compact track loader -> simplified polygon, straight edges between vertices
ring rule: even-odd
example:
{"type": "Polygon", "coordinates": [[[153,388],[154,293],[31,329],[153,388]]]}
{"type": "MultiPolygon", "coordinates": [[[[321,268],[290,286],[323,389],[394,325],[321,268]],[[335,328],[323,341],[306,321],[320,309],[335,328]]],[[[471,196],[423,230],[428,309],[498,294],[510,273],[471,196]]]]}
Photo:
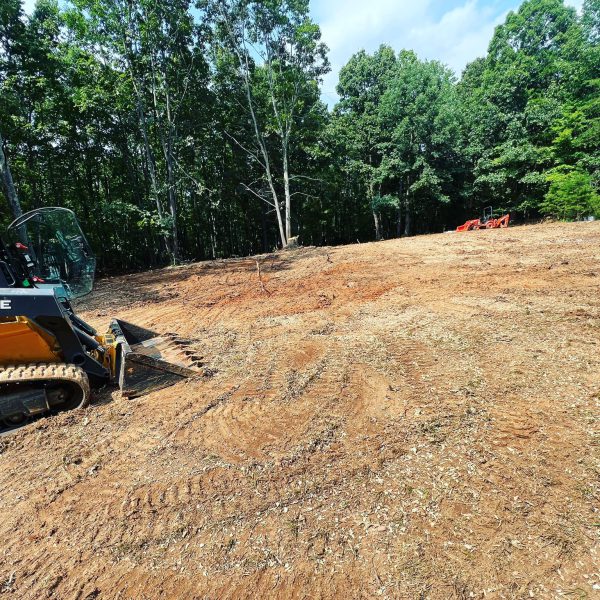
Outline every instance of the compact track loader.
{"type": "Polygon", "coordinates": [[[112,383],[118,384],[125,396],[133,398],[171,385],[183,379],[200,375],[198,359],[193,351],[188,349],[188,342],[170,333],[160,338],[153,332],[118,319],[112,320],[106,333],[100,334],[76,315],[70,301],[91,293],[97,262],[73,212],[65,208],[49,207],[32,210],[9,225],[6,242],[0,241],[0,426],[16,426],[36,416],[87,406],[90,399],[90,390],[112,383]]]}

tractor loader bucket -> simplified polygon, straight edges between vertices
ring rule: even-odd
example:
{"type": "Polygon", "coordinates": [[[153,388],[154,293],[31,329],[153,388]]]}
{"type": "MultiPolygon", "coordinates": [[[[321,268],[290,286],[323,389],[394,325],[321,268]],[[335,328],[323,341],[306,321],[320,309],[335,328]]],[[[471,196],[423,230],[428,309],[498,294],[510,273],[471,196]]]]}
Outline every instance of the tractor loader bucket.
{"type": "Polygon", "coordinates": [[[113,319],[108,332],[115,336],[120,349],[117,359],[116,377],[124,397],[133,398],[168,387],[185,379],[199,376],[203,373],[197,368],[199,360],[192,351],[186,349],[187,341],[182,340],[171,334],[161,336],[149,330],[118,319],[113,319]]]}

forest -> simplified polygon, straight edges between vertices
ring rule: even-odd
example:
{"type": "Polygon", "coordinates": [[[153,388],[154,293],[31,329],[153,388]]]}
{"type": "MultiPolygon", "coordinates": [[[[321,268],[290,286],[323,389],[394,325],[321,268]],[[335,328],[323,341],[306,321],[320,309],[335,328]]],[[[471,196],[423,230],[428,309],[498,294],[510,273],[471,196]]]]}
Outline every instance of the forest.
{"type": "Polygon", "coordinates": [[[76,211],[104,273],[128,272],[183,262],[269,252],[297,238],[303,245],[332,245],[447,231],[491,205],[497,215],[509,212],[518,223],[545,218],[576,220],[600,214],[600,0],[585,0],[581,13],[557,0],[526,0],[496,28],[486,55],[471,62],[459,76],[441,62],[419,58],[413,51],[383,45],[373,54],[358,49],[340,72],[337,104],[330,108],[322,101],[320,85],[330,66],[318,23],[311,21],[309,0],[39,0],[31,14],[25,14],[20,0],[0,0],[0,225],[5,226],[19,213],[40,206],[62,205],[76,211]]]}

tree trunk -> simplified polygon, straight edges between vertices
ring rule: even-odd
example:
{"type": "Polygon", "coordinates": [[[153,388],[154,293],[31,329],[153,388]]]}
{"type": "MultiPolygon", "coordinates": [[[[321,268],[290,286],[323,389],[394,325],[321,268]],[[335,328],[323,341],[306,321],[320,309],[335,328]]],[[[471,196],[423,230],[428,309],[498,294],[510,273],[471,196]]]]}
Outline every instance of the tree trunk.
{"type": "Polygon", "coordinates": [[[410,203],[407,197],[405,205],[405,221],[404,236],[410,236],[412,232],[412,219],[410,203]]]}
{"type": "Polygon", "coordinates": [[[179,235],[177,223],[177,200],[175,187],[175,183],[171,142],[169,141],[168,145],[167,170],[168,194],[169,208],[172,224],[172,257],[175,264],[179,261],[179,235]]]}
{"type": "Polygon", "coordinates": [[[282,246],[285,248],[288,244],[288,240],[285,234],[279,203],[277,195],[272,181],[270,172],[268,175],[270,188],[275,205],[275,208],[282,246]]]}
{"type": "Polygon", "coordinates": [[[254,126],[256,140],[262,155],[264,163],[265,172],[273,201],[282,244],[284,248],[287,246],[287,239],[284,228],[278,197],[274,185],[270,165],[270,161],[264,140],[260,132],[256,115],[253,108],[250,84],[246,76],[245,83],[247,99],[252,121],[254,126]]]}
{"type": "Polygon", "coordinates": [[[249,77],[250,70],[248,62],[248,57],[244,60],[238,49],[236,52],[243,75],[247,102],[249,111],[255,134],[256,141],[263,159],[263,166],[273,201],[273,206],[275,210],[281,241],[284,248],[287,246],[287,239],[281,214],[281,210],[276,190],[274,186],[269,157],[264,138],[261,133],[258,122],[253,103],[250,78],[249,77]]]}
{"type": "Polygon", "coordinates": [[[381,227],[379,215],[374,209],[372,212],[374,220],[375,230],[376,236],[376,240],[379,241],[382,239],[381,232],[381,227]]]}
{"type": "Polygon", "coordinates": [[[283,176],[284,182],[285,204],[285,222],[286,226],[285,231],[285,236],[288,241],[292,236],[291,213],[291,201],[290,186],[289,171],[287,147],[287,140],[284,140],[283,149],[283,176]]]}
{"type": "MultiPolygon", "coordinates": [[[[137,107],[140,129],[142,136],[150,180],[151,192],[153,198],[157,209],[157,213],[162,223],[164,217],[158,189],[155,158],[149,140],[145,113],[142,104],[141,100],[138,96],[137,103],[137,107]]],[[[173,249],[168,234],[163,237],[167,252],[172,259],[174,257],[173,249]]],[[[133,73],[130,74],[133,80],[133,73]]],[[[134,88],[137,90],[137,86],[134,88]]]]}
{"type": "Polygon", "coordinates": [[[405,205],[405,223],[404,236],[410,236],[412,232],[412,218],[409,188],[410,190],[410,178],[406,182],[405,205]]]}
{"type": "Polygon", "coordinates": [[[399,183],[398,198],[397,218],[396,225],[396,234],[398,238],[402,235],[402,190],[403,190],[402,185],[402,179],[399,183]]]}
{"type": "Polygon", "coordinates": [[[380,241],[382,239],[381,232],[381,223],[380,216],[374,206],[374,185],[372,181],[368,184],[369,195],[369,199],[375,226],[376,241],[380,241]]]}
{"type": "Polygon", "coordinates": [[[163,73],[166,88],[165,93],[166,116],[167,120],[167,137],[165,151],[165,157],[167,169],[168,201],[172,224],[172,238],[173,260],[175,264],[179,262],[180,257],[179,248],[179,234],[177,222],[177,200],[174,161],[175,163],[174,148],[175,127],[171,109],[171,100],[169,88],[167,82],[167,73],[165,69],[163,73]]]}
{"type": "Polygon", "coordinates": [[[0,173],[8,202],[12,213],[15,219],[21,216],[23,213],[13,181],[10,168],[4,152],[4,141],[0,132],[0,173]]]}

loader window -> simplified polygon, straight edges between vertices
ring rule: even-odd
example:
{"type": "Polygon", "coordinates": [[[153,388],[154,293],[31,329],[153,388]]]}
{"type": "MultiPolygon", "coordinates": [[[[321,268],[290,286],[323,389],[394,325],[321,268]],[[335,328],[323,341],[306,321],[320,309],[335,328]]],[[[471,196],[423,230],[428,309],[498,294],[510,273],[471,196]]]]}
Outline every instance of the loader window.
{"type": "Polygon", "coordinates": [[[10,226],[9,233],[13,241],[19,241],[26,244],[35,265],[34,274],[43,279],[46,284],[62,285],[70,299],[84,296],[92,291],[96,264],[96,260],[73,212],[63,208],[42,208],[25,214],[10,226]]]}

